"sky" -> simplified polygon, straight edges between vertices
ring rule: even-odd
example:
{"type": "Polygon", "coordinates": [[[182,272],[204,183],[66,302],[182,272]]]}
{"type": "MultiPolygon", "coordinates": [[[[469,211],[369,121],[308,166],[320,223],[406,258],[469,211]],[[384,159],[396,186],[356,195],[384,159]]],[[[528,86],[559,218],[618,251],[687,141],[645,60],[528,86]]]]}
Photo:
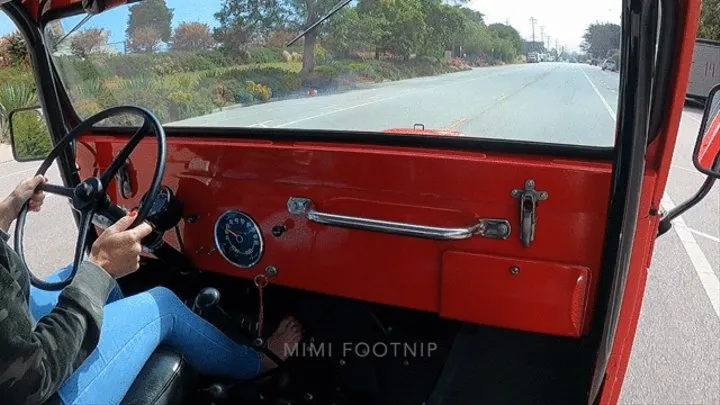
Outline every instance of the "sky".
{"type": "Polygon", "coordinates": [[[568,50],[579,50],[583,35],[587,26],[596,21],[620,24],[622,0],[471,0],[468,6],[485,14],[485,20],[487,24],[509,22],[527,41],[532,39],[532,30],[531,17],[536,18],[535,29],[535,39],[540,42],[541,26],[544,26],[545,34],[549,36],[553,49],[557,38],[559,46],[566,46],[568,50]]]}
{"type": "MultiPolygon", "coordinates": [[[[621,0],[471,0],[468,6],[485,14],[485,20],[488,24],[508,22],[520,32],[522,36],[528,40],[532,39],[532,25],[529,18],[535,18],[535,39],[540,42],[542,26],[554,47],[556,38],[559,46],[566,46],[570,51],[579,49],[586,26],[596,21],[620,23],[621,0]]],[[[201,21],[213,26],[215,22],[213,15],[219,8],[222,0],[167,0],[169,7],[174,9],[173,27],[184,21],[201,21]]],[[[101,27],[111,30],[110,42],[123,42],[127,22],[128,6],[122,6],[93,17],[84,27],[101,27]]],[[[0,36],[14,31],[14,24],[0,11],[0,36]]],[[[64,19],[65,30],[70,29],[81,17],[64,19]]]]}
{"type": "MultiPolygon", "coordinates": [[[[214,13],[220,9],[221,0],[167,0],[168,6],[174,10],[174,15],[172,23],[174,29],[179,23],[187,21],[190,22],[199,21],[204,22],[212,27],[215,23],[214,13]]],[[[95,27],[108,29],[111,34],[109,41],[111,43],[124,41],[128,18],[128,10],[129,6],[122,6],[107,11],[95,16],[88,21],[82,28],[90,28],[95,27]]],[[[14,23],[2,12],[0,12],[0,36],[15,31],[14,23]]],[[[70,30],[75,24],[81,20],[82,16],[63,19],[63,25],[66,30],[70,30]]]]}

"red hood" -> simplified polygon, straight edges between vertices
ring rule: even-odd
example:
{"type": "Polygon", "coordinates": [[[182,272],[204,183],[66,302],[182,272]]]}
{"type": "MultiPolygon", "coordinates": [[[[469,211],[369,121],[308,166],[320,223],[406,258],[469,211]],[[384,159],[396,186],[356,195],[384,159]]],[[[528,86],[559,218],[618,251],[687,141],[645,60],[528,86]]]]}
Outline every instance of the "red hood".
{"type": "Polygon", "coordinates": [[[443,129],[432,129],[420,128],[416,127],[414,128],[394,128],[386,129],[383,133],[398,134],[420,135],[443,136],[463,136],[463,133],[455,130],[443,129]]]}

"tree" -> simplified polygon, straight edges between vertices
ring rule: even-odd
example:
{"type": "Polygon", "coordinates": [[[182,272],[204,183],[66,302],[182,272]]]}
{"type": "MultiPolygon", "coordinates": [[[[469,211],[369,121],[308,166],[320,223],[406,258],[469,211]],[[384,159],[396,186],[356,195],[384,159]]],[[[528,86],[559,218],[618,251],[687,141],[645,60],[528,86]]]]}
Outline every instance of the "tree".
{"type": "Polygon", "coordinates": [[[103,49],[107,44],[110,32],[100,28],[89,28],[84,30],[79,31],[71,36],[70,43],[71,52],[76,56],[83,58],[90,54],[103,49]]]}
{"type": "MultiPolygon", "coordinates": [[[[151,28],[157,33],[158,41],[168,42],[171,37],[171,23],[173,16],[173,10],[168,8],[165,0],[145,0],[129,7],[129,15],[126,35],[129,40],[135,36],[135,31],[142,28],[151,28]]],[[[145,30],[144,35],[151,31],[145,30]]]]}
{"type": "Polygon", "coordinates": [[[382,33],[380,25],[380,21],[376,16],[367,14],[360,14],[356,7],[347,7],[340,11],[328,21],[323,39],[323,45],[335,54],[348,57],[354,52],[370,51],[373,50],[382,33]]]}
{"type": "Polygon", "coordinates": [[[460,42],[456,34],[463,31],[465,26],[469,21],[463,13],[458,7],[453,7],[443,4],[441,0],[421,0],[421,2],[425,16],[426,31],[423,36],[423,42],[419,52],[420,54],[441,57],[446,49],[454,50],[460,46],[460,42]]]}
{"type": "MultiPolygon", "coordinates": [[[[302,29],[306,29],[321,18],[325,14],[336,4],[337,0],[289,0],[290,9],[288,11],[289,23],[297,25],[302,29]]],[[[313,71],[316,64],[315,51],[315,46],[322,27],[319,27],[314,30],[306,34],[303,38],[303,66],[301,71],[301,75],[306,75],[313,71]]]]}
{"type": "Polygon", "coordinates": [[[180,51],[196,51],[205,50],[210,48],[214,45],[213,37],[207,24],[199,22],[182,22],[175,30],[172,42],[172,49],[180,51]]]}
{"type": "Polygon", "coordinates": [[[460,33],[458,41],[464,53],[478,57],[491,52],[493,48],[493,39],[486,26],[476,23],[468,23],[460,33]]]}
{"type": "Polygon", "coordinates": [[[417,51],[424,38],[427,29],[425,17],[419,0],[395,0],[382,2],[381,7],[382,14],[384,18],[383,25],[383,34],[380,39],[380,46],[383,50],[388,51],[406,60],[417,51]]]}
{"type": "Polygon", "coordinates": [[[715,40],[720,40],[720,0],[703,0],[699,28],[697,36],[700,38],[715,40]]]}
{"type": "Polygon", "coordinates": [[[269,0],[224,0],[221,9],[214,15],[220,26],[214,30],[215,39],[234,54],[244,50],[252,43],[263,43],[273,29],[284,28],[285,21],[288,17],[288,6],[285,1],[269,0]]]}
{"type": "Polygon", "coordinates": [[[23,38],[17,31],[0,37],[0,65],[10,65],[14,66],[21,65],[25,65],[29,63],[29,54],[23,38]]]}
{"type": "Polygon", "coordinates": [[[609,50],[614,49],[619,49],[620,43],[621,28],[619,25],[611,23],[601,23],[597,22],[590,25],[583,36],[583,42],[581,46],[582,49],[596,58],[602,58],[606,56],[609,50]]]}
{"type": "Polygon", "coordinates": [[[161,41],[161,36],[153,27],[141,27],[134,30],[132,35],[128,40],[128,48],[131,52],[146,53],[155,52],[161,41]]]}
{"type": "Polygon", "coordinates": [[[499,23],[488,25],[488,29],[498,38],[507,41],[513,50],[516,55],[522,53],[524,42],[518,31],[514,28],[512,26],[499,23]]]}

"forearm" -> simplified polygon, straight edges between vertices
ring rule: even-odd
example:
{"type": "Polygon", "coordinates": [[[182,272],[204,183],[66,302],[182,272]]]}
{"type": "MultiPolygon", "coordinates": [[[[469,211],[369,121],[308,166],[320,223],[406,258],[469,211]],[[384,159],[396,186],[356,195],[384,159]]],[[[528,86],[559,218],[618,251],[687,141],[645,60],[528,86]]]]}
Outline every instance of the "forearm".
{"type": "Polygon", "coordinates": [[[6,199],[0,202],[0,230],[6,232],[9,230],[10,226],[15,219],[14,208],[11,203],[10,198],[6,198],[6,199]]]}

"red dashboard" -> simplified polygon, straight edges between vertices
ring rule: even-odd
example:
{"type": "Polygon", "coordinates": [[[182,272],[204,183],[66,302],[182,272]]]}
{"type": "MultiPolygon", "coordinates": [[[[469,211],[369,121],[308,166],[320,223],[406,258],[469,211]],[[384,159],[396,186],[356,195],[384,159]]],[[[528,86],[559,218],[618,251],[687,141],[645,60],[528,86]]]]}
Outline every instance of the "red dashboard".
{"type": "MultiPolygon", "coordinates": [[[[602,251],[611,171],[610,163],[487,153],[361,145],[174,136],[168,140],[168,159],[164,182],[185,205],[181,231],[187,256],[201,269],[249,279],[271,265],[279,270],[272,282],[295,288],[438,313],[445,317],[490,325],[577,337],[587,332],[602,251]],[[316,210],[340,215],[437,227],[465,227],[483,219],[505,219],[512,227],[507,240],[478,236],[457,240],[434,240],[322,224],[289,211],[287,202],[292,196],[311,199],[316,210]],[[216,220],[227,210],[240,210],[255,220],[262,236],[263,252],[256,265],[246,270],[229,263],[216,246],[214,234],[216,220]],[[536,204],[535,238],[526,248],[521,241],[520,200],[511,194],[532,178],[537,189],[547,193],[547,199],[536,204]]],[[[127,138],[97,135],[84,137],[77,155],[83,177],[105,167],[124,144],[127,138]]],[[[156,153],[153,143],[145,140],[133,153],[129,172],[139,190],[147,190],[156,153]]],[[[124,200],[117,189],[109,191],[117,203],[130,207],[137,204],[139,194],[124,200]]],[[[176,245],[173,234],[168,233],[165,239],[176,245]]]]}

